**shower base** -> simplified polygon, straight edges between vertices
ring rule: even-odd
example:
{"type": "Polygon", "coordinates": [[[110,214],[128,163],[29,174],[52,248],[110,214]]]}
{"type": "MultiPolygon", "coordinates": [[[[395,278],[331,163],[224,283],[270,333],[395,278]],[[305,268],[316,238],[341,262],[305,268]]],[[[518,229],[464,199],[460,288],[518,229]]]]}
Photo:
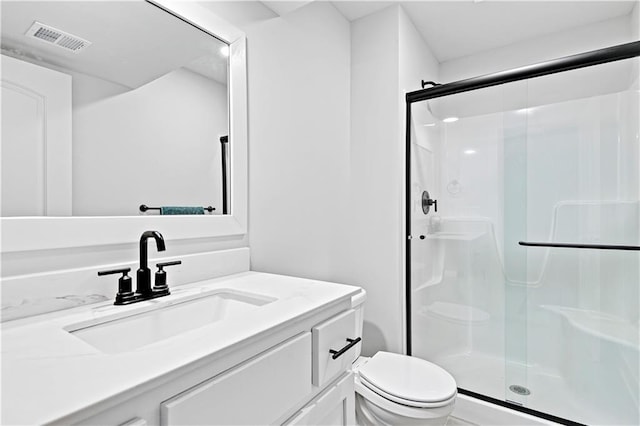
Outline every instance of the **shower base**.
{"type": "Polygon", "coordinates": [[[623,406],[613,394],[611,399],[598,406],[582,398],[570,387],[565,378],[537,366],[528,366],[517,363],[507,362],[502,358],[476,352],[471,352],[432,359],[433,362],[441,366],[454,376],[460,388],[501,400],[507,400],[527,408],[562,418],[586,424],[611,425],[638,425],[637,407],[623,406]],[[508,389],[512,385],[524,387],[530,391],[529,395],[519,394],[508,389]]]}
{"type": "Polygon", "coordinates": [[[544,419],[487,402],[467,395],[458,394],[453,412],[446,425],[447,426],[476,426],[481,425],[504,426],[549,426],[558,424],[544,419]]]}

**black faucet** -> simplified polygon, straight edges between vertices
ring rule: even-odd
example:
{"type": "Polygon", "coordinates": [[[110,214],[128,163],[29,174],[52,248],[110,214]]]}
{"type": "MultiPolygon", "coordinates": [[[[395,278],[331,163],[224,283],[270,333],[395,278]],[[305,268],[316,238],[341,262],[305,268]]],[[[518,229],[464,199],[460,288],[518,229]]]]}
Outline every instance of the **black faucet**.
{"type": "Polygon", "coordinates": [[[147,240],[150,238],[154,238],[156,242],[158,252],[165,251],[165,244],[163,236],[157,231],[146,231],[141,235],[139,244],[140,262],[140,267],[137,271],[137,293],[141,295],[144,298],[150,297],[153,292],[151,285],[151,272],[147,265],[148,261],[147,240]]]}
{"type": "Polygon", "coordinates": [[[137,271],[137,288],[135,293],[132,292],[131,278],[127,275],[131,269],[129,268],[123,268],[103,271],[99,271],[97,275],[123,274],[119,280],[118,293],[116,294],[115,305],[124,305],[154,298],[165,296],[170,294],[166,273],[163,268],[168,266],[181,265],[182,261],[172,261],[155,264],[157,267],[155,287],[151,288],[151,272],[147,265],[148,261],[147,239],[152,238],[156,240],[156,246],[158,251],[165,251],[165,244],[163,236],[158,231],[146,231],[141,235],[139,244],[140,260],[140,267],[137,271]]]}

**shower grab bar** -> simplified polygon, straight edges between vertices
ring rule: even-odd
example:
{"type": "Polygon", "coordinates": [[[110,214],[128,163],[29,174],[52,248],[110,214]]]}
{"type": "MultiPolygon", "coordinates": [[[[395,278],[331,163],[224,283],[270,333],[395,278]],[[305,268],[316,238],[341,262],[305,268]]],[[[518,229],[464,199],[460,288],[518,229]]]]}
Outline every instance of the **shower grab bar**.
{"type": "Polygon", "coordinates": [[[543,247],[566,248],[592,249],[605,250],[623,250],[640,251],[640,246],[618,245],[594,244],[570,243],[553,243],[535,242],[531,242],[519,241],[519,246],[536,247],[543,247]]]}

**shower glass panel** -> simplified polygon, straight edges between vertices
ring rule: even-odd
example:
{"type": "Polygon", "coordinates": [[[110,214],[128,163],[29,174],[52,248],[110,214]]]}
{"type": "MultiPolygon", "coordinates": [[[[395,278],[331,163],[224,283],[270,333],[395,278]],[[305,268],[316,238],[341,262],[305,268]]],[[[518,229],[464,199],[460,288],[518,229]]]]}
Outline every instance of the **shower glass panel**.
{"type": "Polygon", "coordinates": [[[640,251],[593,248],[599,245],[640,246],[640,168],[638,59],[628,59],[413,103],[411,110],[410,143],[411,188],[410,324],[411,354],[432,361],[452,373],[463,392],[480,395],[562,419],[587,424],[639,424],[640,352],[639,340],[640,251]],[[423,190],[438,204],[424,213],[423,190]],[[546,243],[566,243],[582,247],[547,247],[546,243]]]}

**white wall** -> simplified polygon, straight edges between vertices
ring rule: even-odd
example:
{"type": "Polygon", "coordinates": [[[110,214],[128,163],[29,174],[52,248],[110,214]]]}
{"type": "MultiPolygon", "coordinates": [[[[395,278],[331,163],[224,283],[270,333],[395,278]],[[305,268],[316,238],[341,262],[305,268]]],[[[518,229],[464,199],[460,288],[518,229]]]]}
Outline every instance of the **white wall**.
{"type": "Polygon", "coordinates": [[[632,39],[636,40],[640,39],[640,4],[636,3],[629,17],[630,21],[632,39]]]}
{"type": "Polygon", "coordinates": [[[464,57],[442,62],[441,67],[441,83],[450,82],[540,62],[633,41],[633,27],[638,25],[634,21],[633,14],[583,26],[518,43],[464,57]]]}
{"type": "MultiPolygon", "coordinates": [[[[432,80],[439,81],[440,65],[426,42],[413,24],[411,20],[402,7],[399,7],[399,44],[398,48],[399,58],[399,89],[402,96],[400,101],[401,107],[401,120],[404,124],[405,114],[404,108],[405,104],[404,95],[405,93],[421,89],[421,80],[427,81],[432,80]]],[[[404,133],[404,126],[401,131],[404,133]]]]}
{"type": "Polygon", "coordinates": [[[402,318],[401,210],[402,194],[400,119],[399,114],[399,7],[391,7],[352,22],[351,52],[352,56],[351,127],[351,164],[352,170],[351,207],[351,227],[353,235],[353,280],[366,289],[368,294],[365,312],[363,339],[363,354],[370,355],[382,349],[398,352],[403,351],[402,318]]]}
{"type": "Polygon", "coordinates": [[[304,277],[342,282],[347,281],[348,229],[345,219],[348,207],[349,161],[349,73],[350,65],[349,42],[349,23],[330,3],[316,2],[286,15],[245,27],[248,40],[250,140],[249,147],[250,180],[249,223],[253,270],[294,275],[304,277]]]}
{"type": "Polygon", "coordinates": [[[227,88],[222,84],[185,69],[178,69],[136,89],[118,93],[119,86],[104,80],[77,73],[73,77],[74,100],[73,113],[73,215],[78,216],[127,216],[139,214],[139,205],[160,206],[167,205],[212,206],[221,214],[221,151],[219,137],[228,133],[227,88]]]}
{"type": "Polygon", "coordinates": [[[420,79],[437,80],[437,63],[424,42],[400,6],[393,6],[352,22],[351,52],[352,56],[351,95],[351,184],[351,232],[353,236],[352,262],[353,282],[368,290],[368,298],[365,310],[365,323],[363,353],[371,354],[380,349],[403,353],[405,336],[404,297],[404,263],[403,258],[404,236],[404,92],[420,89],[420,79]]]}
{"type": "MultiPolygon", "coordinates": [[[[315,2],[283,16],[261,17],[259,22],[248,24],[238,21],[248,36],[250,112],[250,242],[252,252],[252,269],[348,283],[362,286],[369,292],[365,312],[364,353],[372,353],[380,349],[402,352],[404,347],[403,233],[404,91],[420,89],[420,79],[437,79],[437,63],[403,11],[397,6],[349,24],[329,3],[315,2]]],[[[211,2],[208,6],[232,19],[238,19],[233,12],[211,2]]]]}

